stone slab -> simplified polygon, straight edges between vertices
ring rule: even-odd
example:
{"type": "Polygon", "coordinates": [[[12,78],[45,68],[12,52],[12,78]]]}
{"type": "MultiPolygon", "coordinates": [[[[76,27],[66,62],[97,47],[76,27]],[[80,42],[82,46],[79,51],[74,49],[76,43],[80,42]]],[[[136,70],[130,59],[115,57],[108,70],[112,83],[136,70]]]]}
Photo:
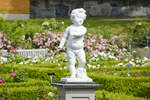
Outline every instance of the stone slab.
{"type": "Polygon", "coordinates": [[[78,78],[61,78],[61,82],[66,83],[71,82],[76,83],[80,83],[80,82],[84,83],[89,82],[93,82],[93,80],[89,78],[82,79],[78,78]]]}
{"type": "Polygon", "coordinates": [[[0,17],[2,17],[7,20],[14,20],[21,19],[26,20],[30,18],[30,14],[1,14],[0,12],[0,17]]]}
{"type": "Polygon", "coordinates": [[[53,83],[52,85],[57,87],[68,88],[74,88],[83,89],[84,88],[89,89],[93,88],[94,89],[99,88],[102,86],[99,84],[94,83],[96,82],[92,82],[82,83],[84,82],[78,83],[72,83],[74,82],[70,83],[65,83],[59,82],[61,83],[53,83]]]}

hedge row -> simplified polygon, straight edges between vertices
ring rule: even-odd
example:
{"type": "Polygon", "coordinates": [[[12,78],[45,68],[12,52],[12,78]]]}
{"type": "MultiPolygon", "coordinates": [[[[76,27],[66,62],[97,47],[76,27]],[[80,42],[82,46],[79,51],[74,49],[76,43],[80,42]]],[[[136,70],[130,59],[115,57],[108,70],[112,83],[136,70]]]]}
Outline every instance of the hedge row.
{"type": "MultiPolygon", "coordinates": [[[[103,89],[107,91],[111,91],[117,93],[121,93],[119,92],[132,95],[137,95],[138,97],[138,92],[143,90],[139,90],[139,89],[143,88],[141,89],[146,90],[150,87],[147,87],[140,84],[141,83],[143,82],[144,84],[148,82],[150,82],[150,77],[123,77],[108,75],[101,74],[95,73],[90,73],[89,76],[97,83],[102,84],[103,89]]],[[[147,92],[144,92],[144,91],[143,92],[146,96],[147,92]]]]}
{"type": "Polygon", "coordinates": [[[46,80],[50,81],[50,75],[49,77],[48,73],[55,73],[54,80],[54,82],[58,82],[59,81],[61,77],[66,77],[64,76],[68,75],[68,70],[64,69],[61,69],[59,66],[58,69],[56,65],[56,68],[51,68],[51,64],[49,68],[47,67],[33,67],[33,65],[31,66],[24,66],[22,65],[18,66],[20,65],[11,66],[5,65],[1,65],[0,68],[0,73],[2,74],[4,73],[9,75],[9,73],[11,73],[17,70],[19,70],[23,69],[27,72],[25,72],[26,78],[30,78],[37,79],[46,80]]]}
{"type": "MultiPolygon", "coordinates": [[[[149,87],[150,85],[148,84],[150,81],[150,77],[124,77],[109,75],[106,73],[104,75],[103,71],[105,72],[125,72],[126,68],[122,67],[123,68],[120,67],[116,68],[91,68],[87,70],[89,77],[91,77],[95,82],[103,85],[103,90],[110,91],[117,93],[123,93],[131,95],[146,97],[150,98],[149,97],[149,87]],[[100,73],[101,72],[103,73],[100,73]]],[[[50,83],[50,75],[49,77],[48,73],[53,73],[57,74],[54,77],[54,82],[58,82],[60,79],[61,78],[69,75],[69,73],[68,69],[53,68],[46,66],[45,68],[44,66],[40,67],[41,66],[36,67],[35,65],[28,66],[20,65],[12,66],[4,65],[2,66],[1,64],[0,68],[3,70],[0,70],[0,73],[6,73],[11,72],[12,67],[13,68],[18,69],[23,69],[26,71],[25,73],[27,80],[28,78],[32,78],[33,79],[29,79],[27,82],[19,83],[7,83],[7,85],[7,87],[20,87],[21,89],[21,86],[25,88],[26,87],[42,85],[42,84],[46,86],[50,86],[49,81],[50,83]]],[[[138,69],[137,72],[139,73],[143,71],[144,70],[149,69],[149,66],[145,66],[147,67],[132,67],[131,69],[132,71],[130,72],[135,72],[137,68],[138,69]]],[[[5,83],[1,85],[0,86],[1,87],[5,86],[6,83],[5,83]]]]}
{"type": "Polygon", "coordinates": [[[40,96],[44,96],[47,97],[47,95],[51,90],[52,89],[48,86],[32,86],[28,87],[20,87],[6,88],[1,88],[0,91],[0,100],[37,100],[40,96]],[[7,98],[9,99],[6,99],[7,98]]]}
{"type": "Polygon", "coordinates": [[[39,80],[35,79],[28,79],[27,82],[23,82],[13,83],[6,83],[0,84],[0,88],[7,87],[7,88],[12,87],[23,87],[36,86],[50,86],[50,82],[48,81],[39,80]]]}
{"type": "Polygon", "coordinates": [[[98,90],[98,92],[97,90],[95,94],[97,98],[97,100],[149,100],[149,99],[137,97],[126,95],[123,93],[115,93],[102,90],[98,90]]]}
{"type": "MultiPolygon", "coordinates": [[[[112,73],[121,72],[119,73],[123,72],[123,73],[127,71],[128,69],[129,68],[124,66],[123,68],[123,66],[117,67],[111,67],[113,66],[108,67],[110,66],[106,67],[94,68],[87,68],[87,72],[91,73],[92,72],[105,72],[112,73]]],[[[150,66],[142,66],[138,67],[130,67],[130,72],[131,72],[134,71],[132,72],[137,71],[141,71],[148,70],[146,71],[150,70],[150,66]]],[[[108,62],[107,61],[107,63],[108,63],[108,62]]]]}

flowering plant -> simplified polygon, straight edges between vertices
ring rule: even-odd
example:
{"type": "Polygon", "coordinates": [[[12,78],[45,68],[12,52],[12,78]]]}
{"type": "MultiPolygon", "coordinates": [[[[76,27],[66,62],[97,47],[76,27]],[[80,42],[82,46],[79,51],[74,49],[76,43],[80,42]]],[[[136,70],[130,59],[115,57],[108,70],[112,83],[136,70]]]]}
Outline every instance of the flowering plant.
{"type": "Polygon", "coordinates": [[[89,33],[86,38],[85,50],[88,52],[93,54],[94,55],[98,55],[103,58],[100,59],[104,60],[108,60],[111,59],[118,60],[122,59],[124,56],[128,56],[129,54],[128,50],[126,48],[126,43],[122,42],[124,43],[119,43],[118,40],[120,37],[116,36],[112,36],[108,41],[108,39],[104,39],[102,35],[93,35],[89,33]]]}
{"type": "Polygon", "coordinates": [[[3,83],[5,82],[2,80],[0,80],[0,84],[3,83]]]}
{"type": "Polygon", "coordinates": [[[9,74],[10,76],[8,80],[8,82],[24,82],[25,80],[25,70],[24,69],[20,71],[16,71],[14,72],[9,74]]]}

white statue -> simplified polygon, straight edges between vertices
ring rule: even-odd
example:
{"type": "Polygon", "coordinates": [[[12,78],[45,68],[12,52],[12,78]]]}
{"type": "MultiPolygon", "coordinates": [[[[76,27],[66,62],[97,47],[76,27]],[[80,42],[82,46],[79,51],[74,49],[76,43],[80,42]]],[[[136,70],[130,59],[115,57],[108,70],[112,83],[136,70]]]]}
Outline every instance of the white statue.
{"type": "Polygon", "coordinates": [[[61,79],[64,80],[68,82],[77,81],[82,82],[86,81],[84,82],[92,82],[92,79],[87,76],[86,71],[84,67],[84,66],[86,62],[85,54],[84,49],[84,35],[85,35],[87,30],[86,29],[84,26],[82,26],[83,23],[86,18],[86,12],[83,8],[80,8],[72,10],[70,17],[71,19],[73,24],[71,26],[67,27],[67,28],[62,37],[60,44],[58,48],[62,49],[67,39],[67,55],[69,63],[69,69],[71,74],[70,77],[61,79]],[[78,60],[78,66],[77,68],[75,67],[76,59],[78,60]]]}

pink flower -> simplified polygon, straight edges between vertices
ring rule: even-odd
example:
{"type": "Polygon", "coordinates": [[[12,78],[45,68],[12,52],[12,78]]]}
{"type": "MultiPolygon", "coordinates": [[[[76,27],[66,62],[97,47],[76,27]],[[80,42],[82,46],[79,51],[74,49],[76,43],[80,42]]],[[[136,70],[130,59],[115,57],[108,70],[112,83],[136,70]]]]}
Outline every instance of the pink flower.
{"type": "Polygon", "coordinates": [[[12,73],[10,73],[10,76],[16,76],[16,72],[12,73]]]}
{"type": "Polygon", "coordinates": [[[88,37],[91,37],[92,34],[88,33],[88,37]]]}
{"type": "Polygon", "coordinates": [[[28,40],[31,41],[32,40],[31,37],[28,37],[28,40]]]}
{"type": "Polygon", "coordinates": [[[7,47],[8,50],[12,49],[10,50],[15,51],[15,48],[13,46],[9,45],[7,47]]]}
{"type": "Polygon", "coordinates": [[[5,82],[2,80],[0,80],[0,84],[3,83],[5,82]]]}
{"type": "Polygon", "coordinates": [[[8,40],[8,44],[11,44],[13,42],[9,41],[8,40]]]}
{"type": "Polygon", "coordinates": [[[95,39],[91,39],[91,40],[89,41],[93,43],[97,41],[95,39]]]}
{"type": "Polygon", "coordinates": [[[47,34],[51,34],[51,32],[49,31],[47,31],[47,34]]]}
{"type": "Polygon", "coordinates": [[[13,48],[10,44],[9,46],[8,44],[7,49],[12,49],[13,48]]]}
{"type": "Polygon", "coordinates": [[[6,42],[7,40],[8,39],[4,37],[4,41],[6,42]]]}
{"type": "Polygon", "coordinates": [[[102,40],[103,39],[103,35],[99,35],[99,39],[102,40]]]}
{"type": "Polygon", "coordinates": [[[120,59],[123,57],[119,55],[118,54],[117,58],[120,59]]]}
{"type": "Polygon", "coordinates": [[[18,47],[18,50],[22,50],[22,47],[18,47]]]}
{"type": "Polygon", "coordinates": [[[0,38],[4,37],[3,36],[2,32],[1,34],[0,32],[0,38]]]}
{"type": "Polygon", "coordinates": [[[3,46],[2,42],[1,44],[0,42],[0,48],[4,47],[3,46]]]}

